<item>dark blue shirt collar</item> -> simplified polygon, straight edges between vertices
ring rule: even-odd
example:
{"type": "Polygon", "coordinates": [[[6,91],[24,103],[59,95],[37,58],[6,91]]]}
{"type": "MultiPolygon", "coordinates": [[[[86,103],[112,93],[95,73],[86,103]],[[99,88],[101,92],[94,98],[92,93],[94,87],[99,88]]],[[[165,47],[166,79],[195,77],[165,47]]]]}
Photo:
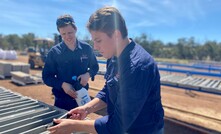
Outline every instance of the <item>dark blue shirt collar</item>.
{"type": "MultiPolygon", "coordinates": [[[[79,41],[76,39],[76,45],[77,45],[75,49],[75,50],[80,49],[82,50],[82,47],[79,41]]],[[[69,49],[63,40],[61,43],[61,45],[64,49],[64,51],[69,50],[69,49]]]]}
{"type": "Polygon", "coordinates": [[[115,64],[116,67],[118,65],[118,61],[123,61],[124,57],[127,56],[128,56],[128,52],[131,50],[133,50],[131,49],[135,46],[135,42],[130,38],[131,42],[127,45],[121,53],[119,57],[114,56],[110,58],[110,63],[111,61],[114,65],[115,64]]]}
{"type": "Polygon", "coordinates": [[[127,55],[127,53],[135,46],[135,42],[130,38],[129,38],[131,41],[124,49],[119,56],[118,59],[123,59],[125,55],[126,57],[127,55]]]}

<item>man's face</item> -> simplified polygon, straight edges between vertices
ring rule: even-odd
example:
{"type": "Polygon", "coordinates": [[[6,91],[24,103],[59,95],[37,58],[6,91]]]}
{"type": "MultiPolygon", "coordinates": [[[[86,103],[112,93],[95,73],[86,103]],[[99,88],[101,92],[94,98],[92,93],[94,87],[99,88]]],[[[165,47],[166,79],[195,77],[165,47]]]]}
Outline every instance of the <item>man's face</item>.
{"type": "Polygon", "coordinates": [[[98,31],[91,31],[90,34],[91,32],[91,36],[94,43],[94,48],[100,52],[100,54],[102,54],[104,58],[107,58],[108,59],[115,55],[116,48],[115,50],[116,43],[112,35],[112,37],[109,37],[106,33],[98,31]]]}
{"type": "Polygon", "coordinates": [[[67,26],[60,28],[59,27],[59,32],[61,36],[65,43],[65,44],[70,45],[70,46],[74,44],[76,40],[76,35],[75,37],[76,32],[76,28],[75,30],[71,25],[67,25],[67,26]]]}

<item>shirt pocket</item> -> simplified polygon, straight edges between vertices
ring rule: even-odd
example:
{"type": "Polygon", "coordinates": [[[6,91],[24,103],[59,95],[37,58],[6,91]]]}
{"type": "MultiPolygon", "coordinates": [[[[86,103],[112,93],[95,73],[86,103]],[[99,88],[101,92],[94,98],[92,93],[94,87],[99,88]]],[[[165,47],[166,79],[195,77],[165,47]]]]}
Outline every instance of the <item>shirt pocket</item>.
{"type": "Polygon", "coordinates": [[[88,68],[89,60],[89,58],[87,57],[80,57],[80,63],[82,66],[82,68],[88,68]]]}

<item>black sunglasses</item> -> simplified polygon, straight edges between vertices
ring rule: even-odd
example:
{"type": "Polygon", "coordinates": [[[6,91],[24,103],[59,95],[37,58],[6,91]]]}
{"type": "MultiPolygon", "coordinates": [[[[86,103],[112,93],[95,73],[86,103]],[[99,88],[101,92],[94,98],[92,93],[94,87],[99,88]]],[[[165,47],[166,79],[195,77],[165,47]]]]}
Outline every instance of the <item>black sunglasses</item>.
{"type": "Polygon", "coordinates": [[[58,27],[63,26],[69,24],[74,24],[75,23],[73,19],[71,18],[70,18],[64,17],[66,18],[61,18],[57,20],[56,24],[58,27]]]}

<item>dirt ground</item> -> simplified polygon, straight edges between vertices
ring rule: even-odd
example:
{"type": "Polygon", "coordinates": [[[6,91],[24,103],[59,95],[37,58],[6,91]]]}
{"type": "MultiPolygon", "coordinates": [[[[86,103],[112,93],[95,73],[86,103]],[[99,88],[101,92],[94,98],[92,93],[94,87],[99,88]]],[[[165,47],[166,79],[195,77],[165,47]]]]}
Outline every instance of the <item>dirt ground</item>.
{"type": "MultiPolygon", "coordinates": [[[[197,92],[186,92],[185,90],[168,87],[162,86],[162,90],[161,94],[165,112],[165,116],[200,126],[221,132],[221,96],[203,93],[197,92]]],[[[51,88],[43,84],[34,85],[19,86],[13,83],[12,83],[10,79],[2,79],[0,82],[0,86],[4,87],[13,91],[32,98],[46,103],[53,106],[54,98],[51,92],[51,88]]],[[[93,96],[101,89],[104,83],[103,76],[97,75],[94,82],[90,82],[90,95],[93,96]]],[[[9,61],[12,62],[21,62],[28,63],[28,59],[27,56],[18,56],[18,60],[9,61]]],[[[30,71],[30,74],[34,74],[41,73],[43,69],[35,69],[30,71]]]]}

